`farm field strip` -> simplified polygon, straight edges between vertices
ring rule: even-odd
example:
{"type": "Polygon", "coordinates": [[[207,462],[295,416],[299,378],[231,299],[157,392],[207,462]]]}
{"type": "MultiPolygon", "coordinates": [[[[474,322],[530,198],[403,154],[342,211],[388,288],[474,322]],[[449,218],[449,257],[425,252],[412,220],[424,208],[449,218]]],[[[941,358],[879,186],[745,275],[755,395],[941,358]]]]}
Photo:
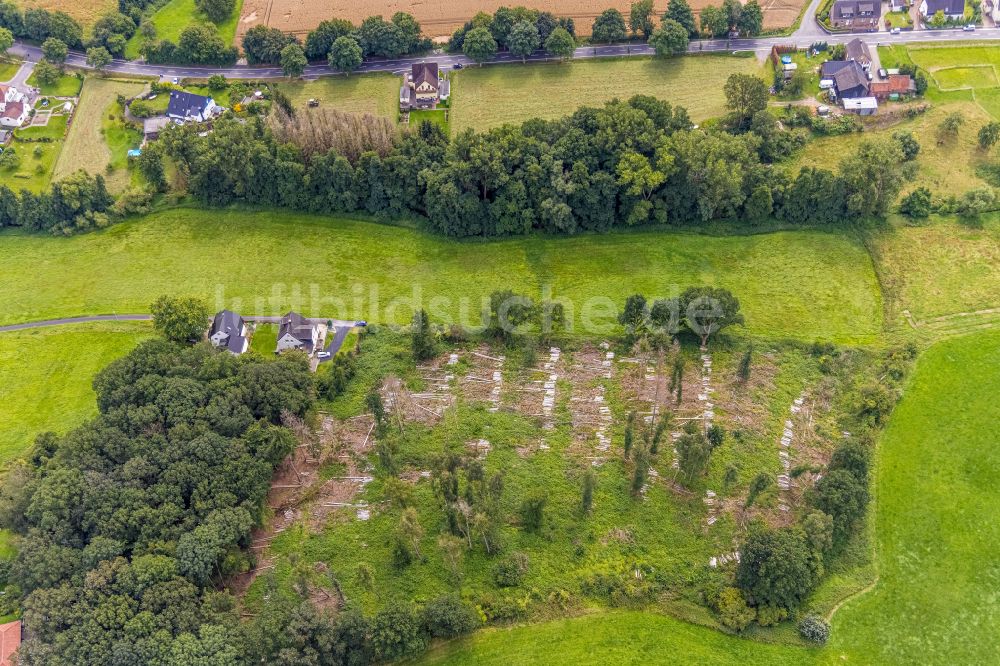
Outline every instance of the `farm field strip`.
{"type": "Polygon", "coordinates": [[[532,118],[554,119],[573,113],[581,106],[599,106],[615,97],[625,99],[638,94],[652,95],[687,109],[692,119],[698,121],[723,115],[725,99],[723,87],[729,75],[735,73],[763,75],[763,68],[755,58],[709,55],[673,59],[631,58],[578,61],[570,64],[534,64],[504,67],[469,68],[453,75],[452,111],[450,122],[455,131],[471,128],[481,130],[507,123],[517,123],[532,118]]]}
{"type": "Polygon", "coordinates": [[[481,299],[496,289],[509,288],[539,298],[544,286],[556,297],[572,300],[578,323],[589,312],[596,333],[609,326],[624,297],[637,291],[660,297],[694,284],[714,284],[732,289],[742,301],[751,332],[764,335],[844,341],[870,340],[881,331],[882,307],[872,263],[862,244],[840,234],[802,231],[720,237],[658,231],[559,238],[534,237],[496,241],[459,243],[403,228],[292,213],[176,209],[79,237],[57,239],[15,234],[6,235],[0,245],[0,278],[11,284],[33,275],[32,290],[5,290],[0,296],[1,323],[116,311],[144,311],[162,293],[190,294],[206,298],[212,306],[225,304],[249,314],[280,314],[295,306],[305,314],[401,323],[410,321],[415,292],[436,319],[478,326],[481,299]],[[431,302],[432,296],[449,299],[447,303],[431,302]],[[217,267],[223,263],[232,265],[221,274],[217,267]]]}

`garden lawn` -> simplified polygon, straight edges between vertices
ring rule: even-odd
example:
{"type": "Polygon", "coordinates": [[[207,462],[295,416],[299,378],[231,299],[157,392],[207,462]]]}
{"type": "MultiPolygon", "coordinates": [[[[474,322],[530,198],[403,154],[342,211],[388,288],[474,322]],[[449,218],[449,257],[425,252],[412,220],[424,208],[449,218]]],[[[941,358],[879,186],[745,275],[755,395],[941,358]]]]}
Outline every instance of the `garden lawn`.
{"type": "Polygon", "coordinates": [[[275,324],[261,323],[253,324],[254,328],[251,338],[250,350],[256,352],[262,356],[267,357],[273,356],[275,352],[277,344],[277,332],[278,326],[275,324]]]}
{"type": "Polygon", "coordinates": [[[875,519],[880,580],[873,591],[846,605],[834,618],[829,663],[841,663],[840,654],[855,654],[850,663],[915,664],[996,664],[1000,605],[995,597],[1000,578],[1000,438],[996,426],[1000,419],[1000,372],[1000,332],[994,331],[944,341],[922,355],[908,387],[879,445],[875,484],[877,499],[875,519]]]}
{"type": "Polygon", "coordinates": [[[73,74],[64,74],[57,79],[55,83],[48,85],[40,84],[37,80],[34,73],[27,79],[27,84],[39,88],[42,95],[62,97],[74,97],[80,94],[83,79],[73,74]]]}
{"type": "Polygon", "coordinates": [[[671,617],[632,611],[620,611],[559,620],[543,624],[486,630],[468,638],[434,646],[419,663],[437,666],[473,664],[505,666],[511,664],[592,664],[597,662],[611,664],[673,664],[794,665],[811,663],[815,652],[804,648],[764,644],[738,638],[707,628],[686,623],[671,617]]]}
{"type": "Polygon", "coordinates": [[[297,81],[278,84],[279,88],[286,93],[296,106],[305,106],[310,98],[319,100],[321,107],[328,106],[351,113],[368,113],[396,119],[398,115],[399,91],[402,80],[399,76],[386,73],[360,75],[324,77],[315,81],[297,81]]]}
{"type": "Polygon", "coordinates": [[[820,165],[826,168],[836,168],[843,159],[854,153],[862,142],[874,140],[889,140],[894,132],[910,130],[921,146],[917,161],[918,169],[915,176],[904,185],[904,193],[921,186],[927,187],[934,193],[942,197],[963,192],[974,187],[988,184],[979,173],[981,167],[992,162],[989,154],[979,149],[977,135],[980,127],[992,119],[981,106],[970,100],[935,105],[927,112],[882,130],[836,136],[813,138],[791,159],[790,164],[797,168],[820,165]],[[952,112],[960,112],[965,119],[956,138],[940,136],[938,128],[945,117],[952,112]]]}
{"type": "MultiPolygon", "coordinates": [[[[196,7],[195,0],[170,0],[151,16],[151,20],[156,29],[155,41],[167,40],[178,43],[181,32],[191,24],[203,24],[216,28],[220,36],[227,45],[233,44],[236,28],[243,4],[242,0],[236,0],[233,11],[229,18],[220,24],[215,24],[196,7]]],[[[126,45],[125,57],[129,59],[137,58],[144,39],[137,31],[126,45]]]]}
{"type": "Polygon", "coordinates": [[[518,123],[535,117],[553,119],[573,113],[582,105],[599,106],[613,98],[626,99],[637,94],[651,95],[686,108],[693,120],[698,121],[723,115],[725,101],[723,86],[731,73],[753,74],[766,78],[769,71],[754,58],[711,55],[702,56],[663,59],[639,58],[586,60],[562,64],[505,65],[501,67],[469,68],[452,74],[451,125],[456,132],[470,127],[480,130],[508,123],[518,123]]]}
{"type": "Polygon", "coordinates": [[[1000,307],[1000,215],[995,213],[984,217],[981,226],[971,226],[953,218],[935,218],[921,226],[896,225],[875,235],[871,244],[887,296],[888,321],[902,324],[899,314],[902,309],[908,309],[915,319],[922,321],[940,316],[1000,307]]]}
{"type": "Polygon", "coordinates": [[[48,188],[53,170],[63,145],[63,141],[45,142],[31,142],[19,141],[16,137],[10,145],[21,157],[20,165],[12,169],[0,169],[0,182],[16,191],[23,189],[36,193],[40,192],[48,188]],[[39,155],[35,154],[36,149],[40,150],[39,155]]]}
{"type": "Polygon", "coordinates": [[[416,130],[422,122],[430,122],[441,127],[445,134],[449,134],[448,110],[444,109],[426,110],[411,111],[409,114],[409,126],[416,130]]]}
{"type": "Polygon", "coordinates": [[[95,398],[91,386],[94,375],[111,361],[129,352],[136,343],[153,334],[148,323],[102,323],[61,326],[25,331],[0,332],[0,470],[4,469],[16,458],[24,454],[39,433],[48,430],[65,433],[96,412],[95,398]]]}
{"type": "Polygon", "coordinates": [[[105,175],[110,191],[120,191],[128,185],[129,179],[126,167],[126,151],[139,145],[142,134],[125,126],[116,103],[117,95],[132,96],[142,91],[145,85],[97,78],[88,78],[83,89],[73,123],[54,173],[56,179],[64,177],[82,168],[93,175],[105,175]],[[115,168],[109,173],[106,169],[110,162],[115,168]]]}
{"type": "Polygon", "coordinates": [[[794,231],[747,236],[713,236],[660,231],[551,238],[535,237],[484,242],[458,242],[399,227],[276,211],[174,209],[112,227],[104,231],[65,238],[10,233],[0,238],[0,282],[13,285],[31,279],[33,288],[0,290],[0,323],[100,312],[145,312],[154,299],[163,293],[199,295],[214,307],[228,306],[247,315],[278,315],[295,308],[307,315],[402,323],[410,321],[415,293],[434,320],[478,326],[481,300],[495,290],[507,288],[539,298],[546,286],[554,297],[570,300],[567,317],[577,323],[575,331],[601,334],[616,327],[613,321],[626,295],[638,292],[660,297],[691,285],[710,284],[731,288],[741,300],[750,331],[763,335],[842,341],[870,340],[881,331],[882,307],[872,264],[862,244],[841,233],[794,231]]]}
{"type": "Polygon", "coordinates": [[[21,62],[17,60],[11,60],[7,61],[0,61],[0,82],[6,82],[13,78],[20,67],[21,62]]]}

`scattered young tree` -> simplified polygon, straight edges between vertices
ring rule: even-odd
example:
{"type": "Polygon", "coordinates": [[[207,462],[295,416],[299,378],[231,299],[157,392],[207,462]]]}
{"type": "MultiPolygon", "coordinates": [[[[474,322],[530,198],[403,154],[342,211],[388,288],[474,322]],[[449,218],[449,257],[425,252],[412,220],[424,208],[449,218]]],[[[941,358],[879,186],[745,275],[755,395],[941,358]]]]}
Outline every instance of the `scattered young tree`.
{"type": "Polygon", "coordinates": [[[169,340],[181,343],[195,341],[202,338],[207,328],[210,315],[208,307],[203,301],[195,298],[170,297],[165,295],[159,297],[151,306],[154,327],[169,340]]]}
{"type": "Polygon", "coordinates": [[[509,49],[512,54],[521,58],[522,62],[526,62],[526,58],[536,51],[540,45],[540,37],[535,23],[527,20],[523,20],[514,24],[509,34],[507,43],[509,49]]]}
{"type": "Polygon", "coordinates": [[[462,579],[462,565],[464,549],[462,540],[451,534],[443,534],[438,537],[437,544],[442,553],[442,558],[447,568],[452,579],[456,583],[460,583],[462,579]]]}
{"type": "Polygon", "coordinates": [[[994,121],[990,121],[981,127],[978,133],[978,142],[981,149],[988,152],[1000,139],[1000,122],[994,121]]]}
{"type": "Polygon", "coordinates": [[[543,525],[545,509],[548,499],[546,494],[541,491],[535,491],[530,493],[522,502],[520,508],[521,525],[527,532],[538,532],[543,525]]]}
{"type": "Polygon", "coordinates": [[[619,10],[612,8],[604,11],[596,18],[593,24],[591,38],[596,42],[601,42],[610,43],[622,41],[627,37],[627,27],[623,16],[619,10]]]}
{"type": "Polygon", "coordinates": [[[920,144],[910,131],[899,131],[892,134],[892,137],[899,145],[902,155],[904,161],[914,161],[920,152],[920,144]]]}
{"type": "Polygon", "coordinates": [[[300,77],[308,64],[308,61],[301,46],[297,43],[290,43],[282,49],[280,56],[280,65],[285,76],[292,78],[300,77]]]}
{"type": "Polygon", "coordinates": [[[633,446],[635,433],[634,434],[635,427],[636,413],[633,411],[629,413],[623,439],[623,457],[625,461],[630,460],[631,452],[633,446]]]}
{"type": "Polygon", "coordinates": [[[574,37],[564,28],[558,26],[549,35],[544,44],[545,49],[548,54],[557,57],[563,62],[572,58],[576,47],[576,43],[574,37]]]}
{"type": "Polygon", "coordinates": [[[634,294],[627,297],[623,310],[618,317],[618,321],[625,329],[628,334],[636,334],[645,329],[649,315],[646,298],[640,294],[634,294]]]}
{"type": "Polygon", "coordinates": [[[497,43],[489,29],[481,27],[469,31],[465,36],[463,47],[463,53],[481,66],[485,62],[490,60],[495,57],[498,49],[497,43]]]}
{"type": "Polygon", "coordinates": [[[434,335],[426,311],[422,309],[414,312],[412,319],[410,328],[411,340],[411,345],[414,357],[417,361],[423,361],[431,358],[435,355],[434,335]]]}
{"type": "Polygon", "coordinates": [[[363,61],[363,56],[361,47],[355,38],[348,36],[341,36],[334,41],[329,52],[328,62],[330,67],[348,75],[359,67],[363,61]]]}
{"type": "Polygon", "coordinates": [[[679,468],[685,479],[689,485],[703,474],[707,468],[712,448],[703,431],[696,426],[687,428],[675,444],[678,458],[679,468]]]}
{"type": "Polygon", "coordinates": [[[773,481],[772,477],[765,473],[760,473],[752,479],[749,489],[747,498],[743,507],[749,509],[753,504],[759,495],[766,491],[772,485],[773,481]]]}
{"type": "Polygon", "coordinates": [[[698,36],[698,31],[694,15],[687,0],[668,0],[666,10],[661,18],[662,21],[669,20],[675,21],[684,27],[688,34],[689,38],[694,38],[698,36]]]}
{"type": "Polygon", "coordinates": [[[964,124],[965,119],[962,113],[958,112],[951,112],[943,119],[939,125],[939,130],[942,135],[953,138],[958,136],[959,129],[964,124]]]}
{"type": "Polygon", "coordinates": [[[648,452],[644,446],[639,446],[634,457],[635,461],[631,486],[632,495],[638,495],[645,484],[648,476],[649,460],[648,452]]]}
{"type": "Polygon", "coordinates": [[[648,42],[655,50],[658,56],[669,56],[682,54],[687,51],[689,41],[688,32],[680,23],[671,19],[665,19],[653,33],[648,42]]]}
{"type": "Polygon", "coordinates": [[[582,486],[581,509],[584,514],[589,514],[592,508],[594,492],[596,488],[596,475],[592,469],[588,468],[583,475],[582,486]]]}
{"type": "Polygon", "coordinates": [[[99,72],[103,72],[112,62],[113,59],[111,53],[104,47],[93,47],[86,50],[86,64],[99,72]]]}
{"type": "Polygon", "coordinates": [[[654,5],[653,0],[637,0],[631,4],[629,18],[629,26],[633,37],[637,36],[641,31],[644,39],[649,40],[653,32],[655,25],[653,19],[653,15],[654,5]]]}
{"type": "Polygon", "coordinates": [[[751,374],[753,355],[753,345],[749,344],[741,359],[738,369],[738,375],[742,383],[746,383],[750,379],[751,374]]]}
{"type": "Polygon", "coordinates": [[[666,413],[661,415],[658,421],[652,437],[650,441],[650,453],[653,455],[657,455],[664,435],[671,422],[671,417],[669,413],[666,413]]]}

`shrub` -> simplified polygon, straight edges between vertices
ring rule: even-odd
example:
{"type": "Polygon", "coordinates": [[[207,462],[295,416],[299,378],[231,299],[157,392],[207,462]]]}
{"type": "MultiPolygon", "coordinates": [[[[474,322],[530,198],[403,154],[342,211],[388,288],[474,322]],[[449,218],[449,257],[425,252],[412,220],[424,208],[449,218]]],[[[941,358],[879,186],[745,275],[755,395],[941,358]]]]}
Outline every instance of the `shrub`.
{"type": "Polygon", "coordinates": [[[478,626],[479,620],[474,609],[455,595],[442,595],[429,602],[423,609],[423,617],[424,627],[431,636],[437,638],[451,638],[471,632],[478,626]]]}
{"type": "Polygon", "coordinates": [[[726,587],[719,595],[715,604],[716,609],[724,626],[737,632],[741,632],[748,627],[755,617],[755,611],[747,605],[744,595],[738,588],[726,587]]]}
{"type": "Polygon", "coordinates": [[[808,615],[801,620],[798,626],[799,634],[805,639],[820,644],[825,644],[829,638],[830,632],[830,625],[823,619],[814,615],[808,615]]]}
{"type": "Polygon", "coordinates": [[[513,554],[500,562],[494,567],[493,573],[493,577],[496,584],[501,587],[517,587],[522,581],[524,576],[527,572],[529,567],[529,559],[526,554],[518,552],[513,554]]]}
{"type": "Polygon", "coordinates": [[[900,212],[908,217],[915,219],[928,217],[933,211],[931,191],[925,187],[918,187],[903,198],[900,205],[900,212]]]}
{"type": "Polygon", "coordinates": [[[542,491],[537,491],[523,500],[520,509],[521,522],[524,529],[530,532],[537,532],[542,527],[544,520],[544,511],[547,500],[546,496],[542,491]]]}
{"type": "Polygon", "coordinates": [[[764,627],[774,626],[788,618],[788,610],[783,607],[775,605],[765,605],[757,608],[757,620],[760,625],[764,627]]]}

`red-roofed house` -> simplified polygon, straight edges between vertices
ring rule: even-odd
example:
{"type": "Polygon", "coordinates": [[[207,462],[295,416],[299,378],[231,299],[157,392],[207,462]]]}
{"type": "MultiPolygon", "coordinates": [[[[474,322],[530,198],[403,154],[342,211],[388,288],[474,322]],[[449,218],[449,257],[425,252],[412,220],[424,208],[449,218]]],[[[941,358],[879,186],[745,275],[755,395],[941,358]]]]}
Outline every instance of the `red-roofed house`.
{"type": "Polygon", "coordinates": [[[0,85],[0,126],[13,128],[21,125],[28,119],[30,108],[28,101],[23,93],[19,92],[16,87],[4,85],[0,85]]]}
{"type": "Polygon", "coordinates": [[[11,662],[11,658],[21,644],[22,630],[22,626],[20,621],[15,621],[0,625],[0,666],[10,666],[11,662]]]}
{"type": "Polygon", "coordinates": [[[914,94],[916,90],[915,83],[909,75],[897,75],[889,75],[885,81],[879,81],[871,83],[870,88],[870,94],[880,100],[884,100],[894,94],[902,96],[914,94]]]}

